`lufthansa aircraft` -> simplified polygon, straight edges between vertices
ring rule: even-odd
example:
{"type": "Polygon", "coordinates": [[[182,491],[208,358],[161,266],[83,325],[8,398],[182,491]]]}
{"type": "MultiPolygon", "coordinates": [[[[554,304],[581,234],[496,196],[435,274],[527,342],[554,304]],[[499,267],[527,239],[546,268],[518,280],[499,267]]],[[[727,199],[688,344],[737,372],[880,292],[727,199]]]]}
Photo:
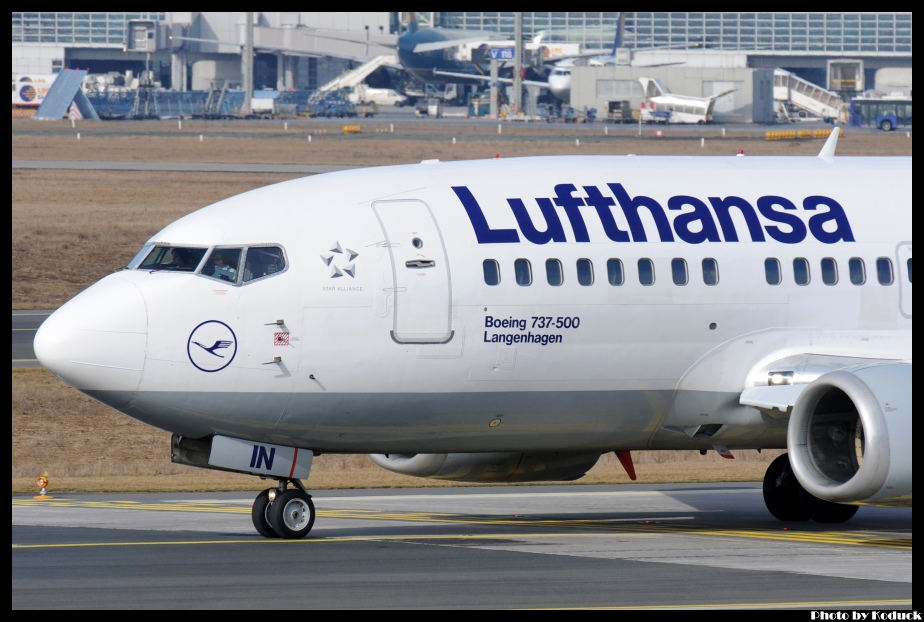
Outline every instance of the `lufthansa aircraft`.
{"type": "Polygon", "coordinates": [[[255,529],[265,537],[301,538],[311,530],[316,514],[305,485],[315,454],[368,453],[383,468],[415,476],[472,482],[570,481],[582,477],[606,452],[615,452],[633,478],[632,450],[714,450],[729,458],[738,449],[789,449],[769,465],[762,488],[769,512],[780,520],[847,521],[860,505],[911,506],[912,440],[912,162],[910,157],[834,157],[837,128],[817,157],[550,156],[389,166],[325,174],[267,186],[195,211],[156,233],[125,268],[102,279],[51,314],[35,336],[35,351],[41,363],[68,384],[129,416],[172,433],[172,458],[175,463],[251,474],[278,482],[258,495],[251,511],[255,529]]]}

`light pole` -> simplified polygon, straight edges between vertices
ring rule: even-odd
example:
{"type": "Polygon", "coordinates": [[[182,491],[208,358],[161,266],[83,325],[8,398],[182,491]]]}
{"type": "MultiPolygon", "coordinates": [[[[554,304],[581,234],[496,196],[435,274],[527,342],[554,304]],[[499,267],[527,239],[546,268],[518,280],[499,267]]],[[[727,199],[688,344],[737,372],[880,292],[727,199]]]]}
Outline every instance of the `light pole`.
{"type": "Polygon", "coordinates": [[[514,115],[518,114],[522,109],[522,65],[523,43],[522,38],[523,17],[522,12],[515,12],[515,39],[514,43],[515,49],[513,85],[513,89],[514,93],[512,111],[514,115]]]}
{"type": "Polygon", "coordinates": [[[254,49],[253,38],[253,12],[247,10],[245,22],[245,43],[242,60],[243,76],[244,101],[241,112],[241,116],[249,116],[252,108],[253,82],[254,49]]]}

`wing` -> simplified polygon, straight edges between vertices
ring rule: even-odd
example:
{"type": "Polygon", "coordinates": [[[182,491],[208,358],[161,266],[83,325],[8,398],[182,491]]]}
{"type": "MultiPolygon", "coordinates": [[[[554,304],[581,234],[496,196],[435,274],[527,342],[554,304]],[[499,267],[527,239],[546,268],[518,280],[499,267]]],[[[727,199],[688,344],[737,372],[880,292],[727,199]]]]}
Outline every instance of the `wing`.
{"type": "MultiPolygon", "coordinates": [[[[462,79],[488,83],[492,82],[490,76],[476,74],[472,74],[439,70],[433,70],[433,74],[443,76],[454,77],[462,79]]],[[[543,88],[549,88],[549,84],[547,81],[525,80],[520,81],[525,86],[535,86],[543,88]]],[[[498,83],[512,85],[514,81],[510,78],[503,78],[499,77],[497,80],[498,83]]]]}

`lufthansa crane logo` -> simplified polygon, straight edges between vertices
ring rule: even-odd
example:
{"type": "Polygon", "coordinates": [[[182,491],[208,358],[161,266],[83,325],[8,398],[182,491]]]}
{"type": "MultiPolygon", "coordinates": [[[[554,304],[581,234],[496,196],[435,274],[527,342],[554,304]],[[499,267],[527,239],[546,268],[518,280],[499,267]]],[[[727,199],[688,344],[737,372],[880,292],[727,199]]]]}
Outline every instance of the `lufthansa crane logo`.
{"type": "Polygon", "coordinates": [[[354,279],[356,275],[356,270],[354,261],[358,256],[357,252],[341,246],[339,241],[333,243],[330,247],[327,252],[320,255],[322,260],[330,269],[330,279],[340,278],[346,275],[354,279]]]}
{"type": "Polygon", "coordinates": [[[190,334],[187,345],[187,352],[190,362],[199,370],[210,373],[219,371],[228,366],[235,357],[237,344],[236,337],[233,331],[228,325],[216,320],[209,320],[198,325],[190,334]]]}

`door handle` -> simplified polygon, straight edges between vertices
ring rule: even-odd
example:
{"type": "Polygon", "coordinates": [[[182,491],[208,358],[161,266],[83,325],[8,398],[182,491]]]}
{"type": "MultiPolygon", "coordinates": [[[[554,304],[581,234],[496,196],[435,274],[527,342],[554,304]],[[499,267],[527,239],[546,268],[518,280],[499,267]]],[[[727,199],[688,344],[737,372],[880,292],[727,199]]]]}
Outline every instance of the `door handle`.
{"type": "Polygon", "coordinates": [[[435,267],[435,260],[421,260],[410,260],[406,261],[406,267],[411,268],[430,268],[435,267]]]}

